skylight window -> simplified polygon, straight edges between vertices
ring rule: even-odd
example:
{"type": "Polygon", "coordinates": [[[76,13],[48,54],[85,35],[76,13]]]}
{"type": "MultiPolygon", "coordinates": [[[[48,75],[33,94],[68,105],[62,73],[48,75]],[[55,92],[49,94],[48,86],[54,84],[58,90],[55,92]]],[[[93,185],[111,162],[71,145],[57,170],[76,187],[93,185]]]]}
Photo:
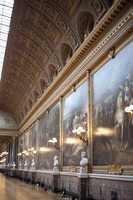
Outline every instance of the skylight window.
{"type": "Polygon", "coordinates": [[[4,60],[4,59],[6,48],[8,36],[10,25],[10,24],[12,13],[14,2],[14,0],[0,0],[0,80],[1,78],[2,71],[4,60]]]}

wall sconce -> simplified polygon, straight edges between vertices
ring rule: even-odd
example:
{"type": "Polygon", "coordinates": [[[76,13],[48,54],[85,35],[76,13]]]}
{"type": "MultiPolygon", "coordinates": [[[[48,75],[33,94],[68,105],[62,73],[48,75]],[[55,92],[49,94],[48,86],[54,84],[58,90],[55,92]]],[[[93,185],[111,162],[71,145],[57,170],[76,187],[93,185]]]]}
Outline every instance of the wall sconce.
{"type": "Polygon", "coordinates": [[[0,160],[0,163],[5,163],[6,161],[5,157],[4,159],[0,160]]]}
{"type": "Polygon", "coordinates": [[[2,152],[0,155],[0,158],[4,157],[8,155],[8,152],[4,151],[6,152],[2,152]]]}
{"type": "Polygon", "coordinates": [[[22,153],[23,155],[28,156],[29,156],[29,154],[25,149],[22,153]]]}
{"type": "Polygon", "coordinates": [[[57,142],[57,138],[53,137],[52,139],[48,140],[49,144],[57,149],[57,145],[56,147],[57,142]]]}
{"type": "Polygon", "coordinates": [[[29,148],[29,152],[31,152],[31,154],[36,155],[37,153],[37,152],[33,146],[30,150],[29,148]]]}
{"type": "Polygon", "coordinates": [[[16,155],[21,156],[22,156],[22,153],[19,153],[16,155]]]}
{"type": "Polygon", "coordinates": [[[133,105],[129,105],[131,106],[125,108],[125,111],[128,115],[128,117],[133,119],[133,105]]]}
{"type": "Polygon", "coordinates": [[[78,136],[81,141],[82,139],[83,143],[87,143],[88,141],[88,139],[84,138],[83,132],[84,134],[86,131],[86,130],[82,128],[84,127],[78,127],[78,129],[74,129],[72,132],[76,134],[76,136],[78,136]]]}

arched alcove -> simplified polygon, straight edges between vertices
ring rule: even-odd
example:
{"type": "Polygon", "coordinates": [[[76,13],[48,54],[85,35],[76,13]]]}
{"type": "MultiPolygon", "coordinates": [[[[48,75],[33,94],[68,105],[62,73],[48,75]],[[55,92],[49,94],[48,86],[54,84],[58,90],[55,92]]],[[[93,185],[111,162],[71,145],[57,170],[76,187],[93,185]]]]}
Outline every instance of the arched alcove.
{"type": "Polygon", "coordinates": [[[58,74],[58,70],[56,68],[53,64],[50,64],[48,67],[48,71],[50,82],[52,82],[58,74]]]}
{"type": "Polygon", "coordinates": [[[46,82],[42,79],[40,79],[40,89],[42,93],[46,90],[47,86],[46,82]]]}
{"type": "Polygon", "coordinates": [[[65,65],[69,60],[72,56],[73,54],[73,50],[72,49],[68,44],[64,43],[61,45],[60,52],[61,56],[64,67],[65,65]]]}
{"type": "Polygon", "coordinates": [[[24,117],[24,113],[22,111],[21,113],[21,119],[22,121],[24,117]]]}
{"type": "Polygon", "coordinates": [[[89,34],[92,30],[94,25],[94,19],[92,15],[93,14],[91,14],[87,12],[84,12],[80,14],[78,18],[77,24],[80,38],[81,40],[81,44],[84,40],[89,34]]]}
{"type": "Polygon", "coordinates": [[[29,99],[28,102],[29,105],[29,109],[31,109],[33,105],[33,103],[31,99],[29,99]]]}
{"type": "Polygon", "coordinates": [[[18,124],[20,124],[21,120],[21,118],[22,117],[18,116],[17,121],[18,124]]]}
{"type": "Polygon", "coordinates": [[[33,91],[34,101],[35,99],[35,103],[39,97],[39,93],[35,90],[33,91]]]}
{"type": "Polygon", "coordinates": [[[28,109],[27,106],[24,106],[24,113],[27,114],[28,113],[28,109]]]}
{"type": "Polygon", "coordinates": [[[17,128],[17,124],[14,118],[10,113],[5,110],[1,108],[0,109],[0,128],[17,128]]]}

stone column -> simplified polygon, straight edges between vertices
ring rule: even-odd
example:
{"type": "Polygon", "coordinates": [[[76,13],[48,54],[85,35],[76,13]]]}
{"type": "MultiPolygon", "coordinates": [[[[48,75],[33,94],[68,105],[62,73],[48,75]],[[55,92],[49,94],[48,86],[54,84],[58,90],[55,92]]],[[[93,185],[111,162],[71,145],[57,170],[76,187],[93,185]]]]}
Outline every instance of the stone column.
{"type": "Polygon", "coordinates": [[[16,139],[15,141],[16,137],[13,137],[12,146],[12,162],[15,162],[16,164],[16,139]]]}
{"type": "Polygon", "coordinates": [[[35,164],[36,162],[35,168],[38,169],[39,167],[39,155],[38,157],[39,153],[39,131],[38,133],[39,127],[39,120],[36,120],[35,124],[36,126],[36,145],[35,150],[38,152],[36,153],[38,154],[34,155],[35,159],[35,164]]]}
{"type": "Polygon", "coordinates": [[[11,165],[12,161],[12,140],[9,145],[9,162],[11,165]]]}
{"type": "Polygon", "coordinates": [[[8,153],[6,161],[6,166],[10,161],[10,143],[8,143],[7,150],[8,153]]]}

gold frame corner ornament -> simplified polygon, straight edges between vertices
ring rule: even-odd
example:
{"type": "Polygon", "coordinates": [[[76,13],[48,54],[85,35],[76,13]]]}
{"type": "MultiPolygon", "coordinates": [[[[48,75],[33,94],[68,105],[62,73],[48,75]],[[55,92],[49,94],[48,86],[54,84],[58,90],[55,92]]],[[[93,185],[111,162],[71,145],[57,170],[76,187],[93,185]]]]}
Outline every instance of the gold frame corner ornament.
{"type": "Polygon", "coordinates": [[[123,172],[123,168],[121,166],[117,165],[109,165],[108,168],[108,173],[111,175],[121,175],[123,172]]]}

